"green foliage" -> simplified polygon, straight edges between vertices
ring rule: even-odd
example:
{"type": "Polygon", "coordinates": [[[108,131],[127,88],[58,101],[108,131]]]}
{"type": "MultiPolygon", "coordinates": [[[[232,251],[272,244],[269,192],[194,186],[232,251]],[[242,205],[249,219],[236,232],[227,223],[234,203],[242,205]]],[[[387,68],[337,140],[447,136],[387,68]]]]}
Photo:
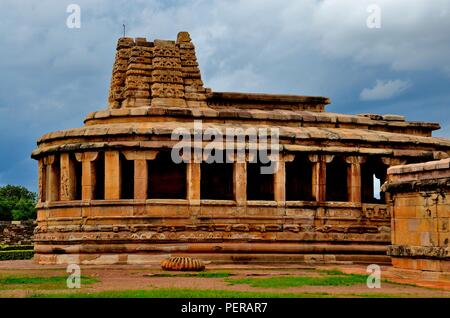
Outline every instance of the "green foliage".
{"type": "Polygon", "coordinates": [[[13,220],[28,220],[35,219],[36,217],[35,202],[28,199],[21,198],[16,204],[13,210],[12,211],[12,216],[13,220]]]}
{"type": "Polygon", "coordinates": [[[4,251],[19,250],[33,250],[34,248],[34,246],[32,245],[0,245],[0,251],[4,251]]]}
{"type": "Polygon", "coordinates": [[[11,221],[12,219],[12,211],[15,205],[13,201],[4,199],[5,198],[0,197],[0,220],[5,221],[11,221]]]}
{"type": "Polygon", "coordinates": [[[7,185],[7,186],[0,187],[0,220],[6,221],[17,220],[27,220],[36,218],[36,211],[35,207],[36,203],[36,194],[30,191],[24,187],[20,186],[7,185]]]}
{"type": "Polygon", "coordinates": [[[0,261],[9,260],[23,260],[32,259],[34,255],[34,251],[32,250],[11,250],[1,251],[0,249],[0,261]]]}

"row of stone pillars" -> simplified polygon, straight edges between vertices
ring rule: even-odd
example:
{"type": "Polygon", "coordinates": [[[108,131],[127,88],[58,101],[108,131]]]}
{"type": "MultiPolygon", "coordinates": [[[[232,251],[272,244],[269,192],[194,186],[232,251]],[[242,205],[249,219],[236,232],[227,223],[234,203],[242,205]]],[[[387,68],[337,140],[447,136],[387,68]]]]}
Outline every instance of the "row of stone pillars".
{"type": "MultiPolygon", "coordinates": [[[[99,152],[85,152],[72,155],[68,153],[62,153],[58,156],[50,155],[39,160],[39,193],[40,201],[68,201],[75,200],[77,179],[81,184],[81,200],[88,201],[94,199],[94,193],[97,185],[95,162],[99,157],[99,152]],[[81,163],[81,178],[76,175],[75,160],[81,163]]],[[[149,151],[104,151],[104,200],[121,200],[121,180],[120,153],[124,155],[126,159],[134,161],[134,200],[143,200],[147,199],[148,181],[148,161],[154,160],[158,153],[157,149],[149,151]]],[[[333,161],[335,155],[308,155],[309,161],[313,163],[312,178],[312,193],[316,201],[326,201],[326,182],[327,164],[333,161]]],[[[360,156],[344,156],[348,166],[347,176],[348,196],[348,202],[361,203],[361,164],[365,162],[366,157],[360,156]]],[[[286,176],[285,163],[295,160],[295,154],[280,155],[274,177],[274,201],[281,203],[286,201],[286,176]]],[[[234,172],[233,179],[234,197],[237,205],[244,205],[247,200],[247,162],[234,162],[234,172]]],[[[187,165],[187,199],[192,204],[200,204],[200,182],[201,174],[200,163],[191,161],[187,165]]],[[[382,158],[384,164],[388,166],[404,164],[404,160],[393,158],[382,158]]]]}

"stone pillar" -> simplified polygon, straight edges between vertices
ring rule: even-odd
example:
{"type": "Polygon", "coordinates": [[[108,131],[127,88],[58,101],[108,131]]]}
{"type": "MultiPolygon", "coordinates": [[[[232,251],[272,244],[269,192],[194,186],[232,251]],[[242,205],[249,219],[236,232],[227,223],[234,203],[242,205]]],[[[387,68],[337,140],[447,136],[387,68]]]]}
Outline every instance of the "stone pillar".
{"type": "Polygon", "coordinates": [[[291,162],[295,159],[295,155],[291,154],[287,154],[283,155],[279,155],[278,158],[276,170],[274,178],[274,187],[275,201],[277,201],[278,205],[285,204],[286,198],[286,162],[291,162]]]}
{"type": "Polygon", "coordinates": [[[98,158],[98,152],[85,152],[83,153],[77,153],[75,156],[78,161],[82,162],[82,200],[92,200],[94,197],[94,193],[96,185],[96,177],[94,161],[98,158]]]}
{"type": "Polygon", "coordinates": [[[76,190],[76,172],[75,165],[73,161],[70,157],[70,153],[62,153],[60,156],[60,197],[61,201],[75,200],[76,190]]]}
{"type": "Polygon", "coordinates": [[[119,151],[106,151],[105,154],[105,200],[119,200],[121,196],[121,182],[120,159],[120,155],[119,151]]]}
{"type": "Polygon", "coordinates": [[[187,165],[187,199],[189,200],[189,204],[194,205],[200,205],[200,187],[201,189],[200,182],[201,174],[200,167],[201,163],[191,160],[187,165]]]}
{"type": "Polygon", "coordinates": [[[148,186],[148,169],[147,160],[143,159],[138,159],[134,160],[134,199],[140,200],[144,200],[147,198],[148,186]]]}
{"type": "Polygon", "coordinates": [[[245,162],[235,161],[234,163],[233,186],[235,199],[238,206],[242,206],[246,204],[247,198],[246,188],[247,186],[247,163],[245,162]]]}
{"type": "Polygon", "coordinates": [[[285,187],[286,183],[285,168],[285,164],[284,157],[283,159],[281,155],[278,160],[275,164],[276,164],[274,178],[274,192],[275,202],[276,200],[278,205],[283,204],[285,204],[284,203],[286,199],[286,189],[285,187]]]}
{"type": "Polygon", "coordinates": [[[58,166],[54,155],[50,155],[44,159],[46,166],[46,201],[59,201],[59,183],[60,175],[58,166]]]}
{"type": "Polygon", "coordinates": [[[147,199],[148,187],[148,161],[156,158],[158,151],[122,151],[127,160],[134,160],[134,200],[143,200],[147,199]]]}
{"type": "Polygon", "coordinates": [[[46,166],[44,162],[44,159],[39,159],[38,164],[38,201],[41,202],[45,202],[46,200],[46,180],[47,182],[46,173],[46,166]]]}
{"type": "Polygon", "coordinates": [[[345,159],[348,164],[350,164],[347,175],[348,185],[348,191],[349,195],[348,195],[350,202],[358,203],[362,203],[361,186],[361,164],[365,162],[365,158],[358,156],[352,156],[345,159]]]}
{"type": "Polygon", "coordinates": [[[312,195],[315,199],[317,201],[324,201],[322,200],[321,199],[321,195],[319,195],[322,191],[320,184],[321,168],[321,164],[320,155],[309,155],[308,157],[310,161],[314,164],[312,170],[312,195]]]}
{"type": "Polygon", "coordinates": [[[326,201],[326,164],[333,160],[334,156],[330,155],[309,155],[309,160],[314,163],[312,177],[312,188],[313,186],[312,192],[313,196],[318,202],[322,201],[326,201]]]}

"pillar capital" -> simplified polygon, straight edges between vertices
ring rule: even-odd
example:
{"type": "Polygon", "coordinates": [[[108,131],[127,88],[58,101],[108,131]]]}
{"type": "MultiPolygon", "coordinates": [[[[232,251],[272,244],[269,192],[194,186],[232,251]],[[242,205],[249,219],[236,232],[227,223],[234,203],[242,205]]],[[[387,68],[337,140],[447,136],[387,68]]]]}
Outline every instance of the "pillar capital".
{"type": "Polygon", "coordinates": [[[325,163],[331,163],[333,160],[335,156],[336,155],[323,155],[323,159],[325,163]]]}
{"type": "Polygon", "coordinates": [[[43,163],[46,165],[53,165],[55,162],[55,155],[50,155],[45,157],[44,156],[43,163]]]}
{"type": "Polygon", "coordinates": [[[132,150],[126,151],[121,151],[127,160],[154,160],[160,151],[156,150],[132,150]]]}
{"type": "Polygon", "coordinates": [[[349,164],[361,164],[366,162],[366,157],[360,156],[347,156],[346,158],[345,156],[345,161],[349,164]]]}
{"type": "Polygon", "coordinates": [[[285,154],[282,156],[282,160],[285,162],[291,162],[295,160],[295,154],[285,154]]]}
{"type": "Polygon", "coordinates": [[[313,155],[308,155],[309,162],[310,160],[312,163],[316,163],[320,161],[321,160],[321,156],[317,154],[311,154],[313,155]]]}
{"type": "Polygon", "coordinates": [[[75,153],[75,157],[77,161],[81,162],[84,161],[93,161],[97,160],[98,156],[98,152],[84,152],[80,153],[75,153]]]}

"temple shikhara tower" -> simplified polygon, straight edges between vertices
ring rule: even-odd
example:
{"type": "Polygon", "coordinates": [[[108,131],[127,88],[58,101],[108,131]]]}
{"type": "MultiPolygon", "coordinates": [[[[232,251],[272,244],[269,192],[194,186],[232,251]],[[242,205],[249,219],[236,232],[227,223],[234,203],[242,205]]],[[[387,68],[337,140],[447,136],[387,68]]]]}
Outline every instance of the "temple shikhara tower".
{"type": "MultiPolygon", "coordinates": [[[[40,137],[31,156],[38,161],[39,175],[38,225],[35,235],[35,259],[42,264],[69,263],[92,264],[137,264],[157,262],[168,256],[193,256],[213,262],[279,262],[339,263],[344,262],[390,264],[392,255],[400,265],[401,260],[403,244],[444,248],[444,254],[440,260],[448,263],[448,231],[441,231],[441,241],[420,241],[423,235],[417,233],[417,243],[398,235],[393,248],[391,241],[391,207],[395,196],[403,191],[392,184],[387,192],[379,192],[376,183],[385,184],[389,167],[449,158],[450,140],[432,137],[432,132],[440,127],[437,123],[407,122],[403,116],[370,114],[350,115],[331,113],[325,109],[330,100],[325,97],[246,93],[216,92],[204,87],[193,43],[188,33],[180,32],[176,41],[122,38],[118,41],[107,108],[88,114],[82,127],[53,132],[40,137]],[[209,163],[204,151],[200,160],[192,160],[197,148],[204,149],[209,141],[193,143],[187,162],[176,163],[172,160],[171,150],[178,141],[171,137],[176,128],[183,128],[194,135],[213,128],[224,136],[222,148],[226,150],[227,129],[270,128],[279,131],[276,168],[273,174],[262,174],[260,168],[265,165],[251,157],[253,138],[232,139],[247,151],[243,162],[232,156],[229,162],[209,163]],[[202,122],[202,132],[194,129],[195,122],[202,122]]],[[[448,222],[448,208],[441,204],[441,217],[448,222]]]]}

